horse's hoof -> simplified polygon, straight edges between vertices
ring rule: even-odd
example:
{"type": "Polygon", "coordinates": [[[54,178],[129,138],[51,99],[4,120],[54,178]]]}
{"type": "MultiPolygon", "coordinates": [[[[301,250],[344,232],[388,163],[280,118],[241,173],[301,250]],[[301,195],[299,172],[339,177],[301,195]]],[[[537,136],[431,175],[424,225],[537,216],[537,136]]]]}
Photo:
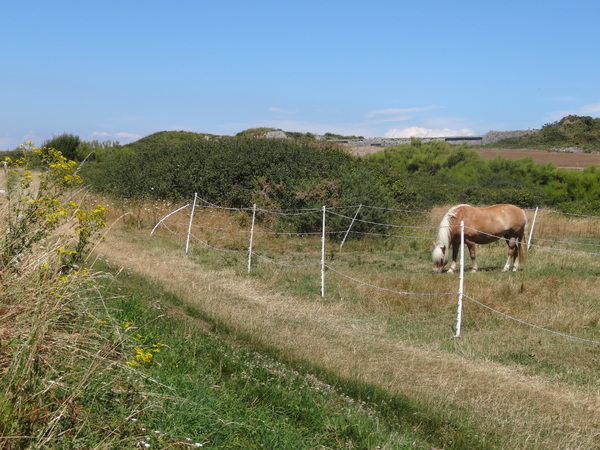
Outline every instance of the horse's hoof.
{"type": "Polygon", "coordinates": [[[446,272],[450,274],[454,273],[454,270],[453,269],[450,269],[446,272]]]}

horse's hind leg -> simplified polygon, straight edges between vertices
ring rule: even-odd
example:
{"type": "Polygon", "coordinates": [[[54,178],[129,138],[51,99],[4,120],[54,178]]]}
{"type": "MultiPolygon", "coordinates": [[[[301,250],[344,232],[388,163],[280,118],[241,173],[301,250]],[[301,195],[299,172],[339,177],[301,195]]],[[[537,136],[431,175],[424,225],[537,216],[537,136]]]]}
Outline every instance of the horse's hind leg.
{"type": "MultiPolygon", "coordinates": [[[[513,271],[516,271],[515,272],[519,270],[520,262],[520,250],[521,248],[519,243],[522,239],[522,235],[521,237],[515,238],[514,239],[514,250],[513,271]]],[[[513,241],[513,239],[510,240],[513,241]]]]}
{"type": "Polygon", "coordinates": [[[470,242],[467,241],[467,245],[472,263],[472,272],[477,272],[478,270],[478,266],[476,260],[476,246],[474,243],[470,242]]]}
{"type": "Polygon", "coordinates": [[[502,272],[506,272],[510,269],[511,261],[513,264],[513,271],[518,271],[519,267],[519,262],[518,255],[519,257],[517,239],[513,237],[507,240],[508,252],[508,257],[505,265],[502,272]]]}

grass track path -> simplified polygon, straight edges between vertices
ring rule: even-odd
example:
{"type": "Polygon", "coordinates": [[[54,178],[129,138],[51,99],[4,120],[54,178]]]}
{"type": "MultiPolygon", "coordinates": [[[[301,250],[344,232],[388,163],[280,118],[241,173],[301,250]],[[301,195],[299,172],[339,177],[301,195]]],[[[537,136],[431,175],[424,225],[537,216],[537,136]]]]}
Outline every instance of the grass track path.
{"type": "Polygon", "coordinates": [[[514,444],[514,448],[600,448],[600,394],[594,390],[587,390],[520,373],[518,369],[487,361],[472,361],[455,354],[413,346],[399,340],[384,338],[371,326],[355,320],[338,304],[325,304],[270,291],[253,279],[240,276],[232,271],[206,271],[187,258],[181,250],[170,252],[152,245],[151,239],[146,235],[134,236],[115,229],[98,249],[98,254],[112,264],[147,277],[179,297],[183,301],[217,320],[267,346],[276,345],[285,355],[306,361],[347,378],[353,378],[372,383],[388,390],[441,410],[451,424],[456,410],[469,410],[478,423],[497,430],[514,444]]]}

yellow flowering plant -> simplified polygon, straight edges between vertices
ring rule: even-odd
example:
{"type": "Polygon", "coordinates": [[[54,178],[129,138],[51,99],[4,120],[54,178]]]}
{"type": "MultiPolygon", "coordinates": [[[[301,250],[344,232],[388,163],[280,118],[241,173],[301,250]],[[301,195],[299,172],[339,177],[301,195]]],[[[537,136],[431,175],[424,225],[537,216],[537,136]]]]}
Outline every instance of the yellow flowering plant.
{"type": "Polygon", "coordinates": [[[19,260],[37,244],[48,238],[62,225],[73,219],[77,220],[75,242],[72,248],[59,247],[56,251],[62,260],[62,272],[70,270],[82,261],[93,236],[106,225],[106,208],[100,204],[88,211],[84,209],[74,201],[66,198],[68,192],[82,183],[82,179],[76,172],[76,163],[64,157],[61,152],[53,148],[38,148],[29,140],[22,148],[25,155],[20,159],[5,158],[3,166],[6,174],[6,207],[5,220],[0,223],[0,270],[18,270],[19,260]],[[33,170],[33,161],[39,161],[40,169],[33,170]]]}
{"type": "MultiPolygon", "coordinates": [[[[138,368],[145,367],[149,367],[157,364],[155,360],[155,355],[161,352],[163,344],[159,342],[157,342],[149,346],[143,346],[139,345],[134,347],[135,355],[125,363],[129,366],[138,368]]],[[[135,341],[141,344],[143,336],[138,333],[130,338],[135,341]]],[[[130,329],[132,323],[127,321],[124,325],[126,330],[130,329]]]]}
{"type": "Polygon", "coordinates": [[[0,162],[0,327],[2,333],[0,347],[0,436],[24,436],[43,447],[48,447],[50,438],[84,429],[76,420],[80,392],[88,385],[105,353],[100,345],[95,349],[91,343],[100,338],[95,328],[107,326],[101,316],[94,320],[94,327],[82,326],[82,311],[87,309],[86,291],[94,287],[94,273],[79,267],[106,222],[106,209],[101,205],[86,208],[76,202],[77,189],[82,183],[75,164],[53,148],[37,148],[29,141],[23,147],[23,158],[8,157],[0,162]],[[70,381],[66,367],[74,365],[84,374],[75,381],[70,381]],[[48,382],[64,371],[64,376],[48,390],[48,382]],[[71,405],[71,420],[65,422],[66,405],[71,405]],[[69,401],[57,400],[54,389],[61,389],[61,397],[69,401]],[[91,356],[88,364],[83,354],[91,356]]]}

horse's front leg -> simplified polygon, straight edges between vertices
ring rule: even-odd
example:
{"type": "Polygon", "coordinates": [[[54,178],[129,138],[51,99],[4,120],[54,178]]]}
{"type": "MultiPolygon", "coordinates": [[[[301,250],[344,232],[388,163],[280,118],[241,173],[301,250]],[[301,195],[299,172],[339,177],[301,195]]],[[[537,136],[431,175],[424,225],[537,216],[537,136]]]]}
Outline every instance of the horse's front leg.
{"type": "Polygon", "coordinates": [[[476,247],[475,243],[468,241],[466,243],[469,251],[470,257],[472,261],[472,272],[477,272],[478,270],[478,266],[476,260],[476,247]]]}
{"type": "Polygon", "coordinates": [[[452,242],[452,260],[451,265],[448,271],[448,273],[453,273],[456,269],[456,263],[458,252],[459,251],[460,243],[452,242]]]}

